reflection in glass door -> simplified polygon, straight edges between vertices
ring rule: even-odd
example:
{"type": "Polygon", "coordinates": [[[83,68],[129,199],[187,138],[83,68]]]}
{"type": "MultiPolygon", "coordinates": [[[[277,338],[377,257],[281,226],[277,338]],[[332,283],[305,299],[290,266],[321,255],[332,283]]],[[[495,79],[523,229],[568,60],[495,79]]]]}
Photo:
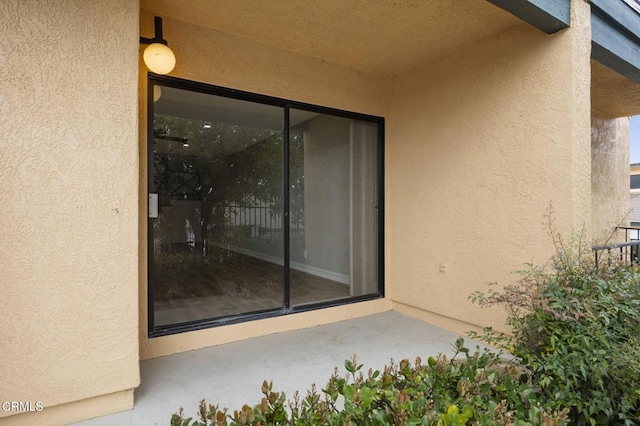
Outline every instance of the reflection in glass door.
{"type": "Polygon", "coordinates": [[[382,296],[382,130],[382,119],[163,77],[150,77],[148,166],[149,208],[148,245],[149,267],[149,333],[153,336],[254,318],[285,314],[353,301],[373,299],[382,296]]]}
{"type": "Polygon", "coordinates": [[[282,140],[283,112],[282,108],[163,86],[153,106],[153,144],[150,148],[150,194],[157,197],[157,216],[150,219],[150,284],[153,307],[153,326],[158,327],[280,308],[284,304],[282,177],[282,140]]]}
{"type": "Polygon", "coordinates": [[[289,144],[290,196],[290,303],[295,306],[373,294],[378,291],[378,173],[377,164],[378,129],[377,124],[334,115],[291,109],[290,114],[289,144]]]}

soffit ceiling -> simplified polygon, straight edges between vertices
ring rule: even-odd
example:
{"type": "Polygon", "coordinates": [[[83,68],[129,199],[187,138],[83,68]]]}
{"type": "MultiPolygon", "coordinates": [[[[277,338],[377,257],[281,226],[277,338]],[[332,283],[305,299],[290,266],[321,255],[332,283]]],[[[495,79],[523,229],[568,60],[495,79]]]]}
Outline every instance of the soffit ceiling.
{"type": "Polygon", "coordinates": [[[627,116],[631,116],[640,114],[640,84],[630,80],[595,60],[591,60],[591,105],[593,110],[608,118],[617,118],[627,116]]]}
{"type": "Polygon", "coordinates": [[[397,74],[479,39],[488,37],[520,22],[516,17],[484,0],[452,1],[448,0],[243,0],[141,0],[141,8],[163,17],[167,17],[256,41],[374,73],[397,74]]]}

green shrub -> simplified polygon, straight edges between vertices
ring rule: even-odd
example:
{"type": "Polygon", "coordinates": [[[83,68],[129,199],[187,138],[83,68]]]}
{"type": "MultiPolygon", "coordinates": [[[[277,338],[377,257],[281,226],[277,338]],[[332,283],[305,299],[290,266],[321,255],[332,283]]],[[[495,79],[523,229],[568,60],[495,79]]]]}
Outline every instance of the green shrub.
{"type": "Polygon", "coordinates": [[[283,393],[273,391],[271,383],[264,382],[262,388],[263,400],[252,407],[246,405],[230,414],[217,406],[200,401],[199,420],[185,419],[182,409],[171,417],[171,426],[232,425],[410,425],[557,425],[568,424],[568,410],[559,410],[553,413],[541,406],[536,393],[527,382],[528,376],[523,370],[488,350],[471,353],[461,338],[455,343],[456,354],[450,359],[443,355],[429,358],[425,364],[419,357],[412,365],[408,360],[392,363],[380,371],[370,370],[365,375],[355,357],[345,362],[346,375],[340,376],[336,370],[321,393],[313,386],[302,400],[297,393],[288,403],[283,393]]]}
{"type": "Polygon", "coordinates": [[[557,251],[545,268],[529,264],[516,283],[502,287],[492,287],[488,293],[476,292],[470,298],[483,306],[504,306],[507,310],[507,323],[513,331],[509,337],[486,328],[484,333],[470,335],[512,353],[513,358],[507,361],[500,354],[488,350],[471,352],[460,338],[455,344],[456,354],[450,359],[442,355],[431,357],[423,364],[419,357],[412,365],[408,360],[386,366],[382,371],[369,371],[365,375],[355,358],[345,362],[346,376],[341,376],[335,371],[321,392],[313,386],[302,399],[296,392],[292,401],[287,401],[284,394],[274,391],[271,383],[264,382],[262,388],[263,398],[257,405],[246,405],[232,413],[201,400],[197,420],[186,418],[182,409],[171,417],[171,426],[316,425],[520,425],[640,425],[640,270],[639,266],[619,264],[613,258],[595,265],[592,251],[580,235],[566,243],[556,232],[550,232],[557,251]]]}
{"type": "Polygon", "coordinates": [[[529,266],[517,283],[489,291],[486,295],[481,292],[474,293],[471,298],[484,306],[501,305],[507,308],[508,317],[507,322],[512,329],[512,337],[501,336],[488,328],[482,336],[471,335],[510,351],[530,373],[530,381],[547,407],[554,409],[570,407],[572,424],[625,425],[640,424],[640,269],[635,265],[627,265],[611,260],[595,265],[592,250],[584,244],[581,235],[567,242],[552,231],[556,252],[547,267],[529,266]]]}

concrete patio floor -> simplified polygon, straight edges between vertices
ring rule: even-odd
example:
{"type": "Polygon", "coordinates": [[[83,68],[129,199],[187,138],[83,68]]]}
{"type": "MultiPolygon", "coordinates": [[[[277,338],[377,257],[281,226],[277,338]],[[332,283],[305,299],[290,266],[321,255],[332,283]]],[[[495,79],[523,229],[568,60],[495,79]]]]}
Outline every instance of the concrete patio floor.
{"type": "MultiPolygon", "coordinates": [[[[342,373],[344,361],[356,353],[365,370],[369,368],[380,369],[392,358],[397,361],[407,358],[413,361],[416,356],[426,357],[440,353],[452,354],[452,345],[458,335],[395,312],[383,313],[312,328],[276,334],[145,361],[141,361],[141,385],[135,392],[135,407],[131,410],[78,423],[78,426],[131,426],[169,425],[171,414],[183,407],[187,416],[195,416],[198,402],[205,397],[207,401],[228,408],[231,413],[246,403],[253,405],[261,400],[260,388],[263,380],[273,380],[275,391],[284,391],[289,399],[297,389],[303,395],[314,382],[318,388],[323,388],[336,365],[342,373]]],[[[476,343],[466,338],[469,347],[475,347],[476,343]]]]}

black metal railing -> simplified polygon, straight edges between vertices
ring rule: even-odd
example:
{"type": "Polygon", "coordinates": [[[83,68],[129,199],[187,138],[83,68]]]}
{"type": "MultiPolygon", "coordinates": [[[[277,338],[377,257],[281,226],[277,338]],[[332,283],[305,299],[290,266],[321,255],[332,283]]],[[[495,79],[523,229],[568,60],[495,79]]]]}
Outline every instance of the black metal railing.
{"type": "Polygon", "coordinates": [[[602,245],[592,247],[592,251],[594,252],[596,267],[603,259],[607,259],[610,262],[615,261],[628,264],[640,264],[640,228],[636,227],[618,227],[618,229],[625,231],[625,242],[602,245]]]}
{"type": "Polygon", "coordinates": [[[604,259],[611,261],[616,261],[631,264],[639,264],[639,255],[640,241],[632,241],[630,242],[620,243],[598,246],[593,246],[592,249],[594,253],[596,266],[604,259]]]}
{"type": "Polygon", "coordinates": [[[238,227],[242,226],[251,227],[257,229],[275,229],[282,228],[282,213],[270,203],[264,202],[254,202],[252,203],[237,203],[221,205],[216,207],[216,211],[221,212],[225,219],[225,226],[238,227]]]}
{"type": "Polygon", "coordinates": [[[625,242],[640,241],[640,227],[634,227],[631,226],[627,227],[617,227],[617,229],[626,231],[625,232],[625,242]]]}
{"type": "MultiPolygon", "coordinates": [[[[246,226],[269,230],[276,229],[282,229],[283,223],[282,209],[277,208],[273,203],[259,201],[255,201],[250,203],[233,203],[216,206],[216,211],[221,212],[225,219],[225,225],[233,227],[246,226]]],[[[299,212],[292,212],[290,224],[291,229],[303,229],[304,227],[302,216],[299,212]]]]}

